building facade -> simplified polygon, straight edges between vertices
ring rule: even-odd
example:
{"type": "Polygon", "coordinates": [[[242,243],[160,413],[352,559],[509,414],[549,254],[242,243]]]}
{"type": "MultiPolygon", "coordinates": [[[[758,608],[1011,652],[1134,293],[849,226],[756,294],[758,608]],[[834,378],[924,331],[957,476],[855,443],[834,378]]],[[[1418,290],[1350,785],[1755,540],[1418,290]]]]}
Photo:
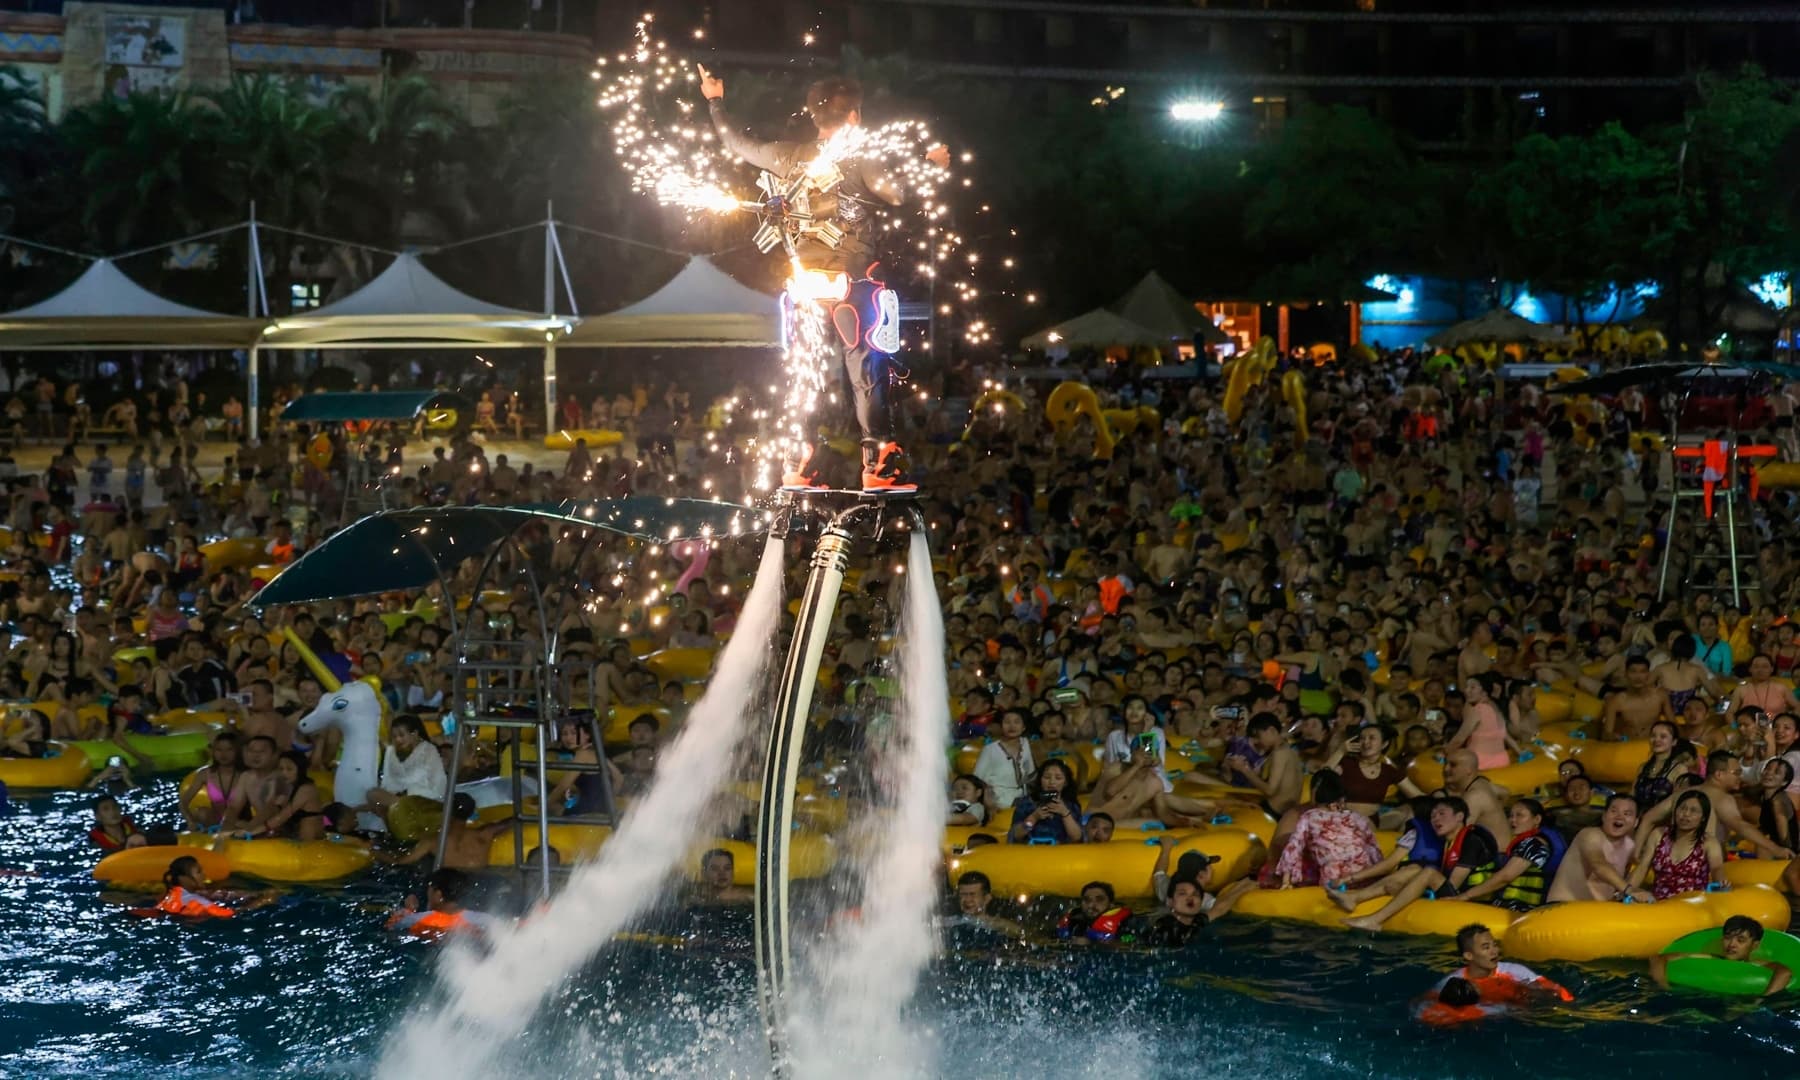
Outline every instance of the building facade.
{"type": "Polygon", "coordinates": [[[1756,64],[1778,78],[1800,82],[1800,9],[1790,0],[1368,0],[838,0],[693,0],[683,14],[704,21],[714,44],[742,64],[788,65],[810,35],[809,53],[830,60],[847,44],[872,57],[897,52],[947,74],[1006,79],[1022,85],[1030,97],[1088,99],[1112,85],[1128,88],[1120,103],[1162,108],[1175,97],[1202,93],[1266,129],[1307,101],[1365,106],[1422,142],[1450,147],[1508,139],[1528,131],[1577,132],[1614,118],[1636,126],[1675,118],[1697,72],[1756,64]]]}
{"type": "Polygon", "coordinates": [[[591,68],[595,49],[586,35],[488,27],[401,25],[301,25],[242,20],[256,5],[220,4],[201,6],[67,1],[40,5],[57,11],[0,11],[0,65],[14,66],[41,89],[53,118],[103,95],[158,88],[198,88],[227,82],[235,74],[270,72],[303,78],[322,98],[344,85],[375,86],[384,78],[418,72],[438,82],[477,124],[489,120],[509,84],[560,73],[584,74],[591,68]]]}

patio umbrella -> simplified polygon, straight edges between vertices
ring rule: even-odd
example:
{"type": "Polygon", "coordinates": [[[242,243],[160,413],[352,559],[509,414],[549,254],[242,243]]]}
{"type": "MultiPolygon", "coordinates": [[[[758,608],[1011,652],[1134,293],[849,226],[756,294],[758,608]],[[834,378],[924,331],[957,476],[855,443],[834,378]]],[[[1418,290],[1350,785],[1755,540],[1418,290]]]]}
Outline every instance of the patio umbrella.
{"type": "Polygon", "coordinates": [[[1586,379],[1550,387],[1549,393],[1583,395],[1611,395],[1629,387],[1687,383],[1688,393],[1706,394],[1705,383],[1718,383],[1722,390],[1725,382],[1764,376],[1785,379],[1800,379],[1800,365],[1767,361],[1743,361],[1727,364],[1657,363],[1636,365],[1604,373],[1586,379]]]}
{"type": "Polygon", "coordinates": [[[1533,322],[1509,310],[1496,308],[1480,316],[1454,325],[1427,339],[1428,344],[1441,348],[1452,349],[1473,343],[1552,343],[1566,340],[1566,335],[1556,328],[1533,322]]]}

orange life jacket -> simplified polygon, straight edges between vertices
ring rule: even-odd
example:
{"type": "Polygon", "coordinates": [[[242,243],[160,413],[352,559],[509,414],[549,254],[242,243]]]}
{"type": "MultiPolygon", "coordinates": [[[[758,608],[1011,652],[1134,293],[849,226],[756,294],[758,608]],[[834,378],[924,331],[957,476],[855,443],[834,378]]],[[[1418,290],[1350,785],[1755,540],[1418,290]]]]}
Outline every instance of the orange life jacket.
{"type": "Polygon", "coordinates": [[[474,929],[473,925],[461,912],[451,913],[429,909],[408,920],[403,928],[406,932],[423,937],[435,937],[457,931],[474,929]]]}
{"type": "Polygon", "coordinates": [[[185,917],[233,917],[236,913],[230,908],[187,893],[181,886],[172,886],[155,906],[155,910],[170,915],[185,917]]]}
{"type": "Polygon", "coordinates": [[[1122,599],[1129,593],[1123,582],[1117,575],[1101,579],[1098,583],[1100,601],[1103,610],[1110,615],[1117,615],[1122,599]]]}

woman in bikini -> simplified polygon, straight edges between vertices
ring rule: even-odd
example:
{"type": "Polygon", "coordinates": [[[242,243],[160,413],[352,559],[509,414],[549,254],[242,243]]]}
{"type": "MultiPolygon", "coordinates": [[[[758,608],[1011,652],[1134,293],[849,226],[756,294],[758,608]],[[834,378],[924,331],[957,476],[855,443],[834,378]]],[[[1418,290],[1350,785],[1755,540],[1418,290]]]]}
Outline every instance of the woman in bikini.
{"type": "Polygon", "coordinates": [[[196,828],[210,828],[220,823],[233,785],[241,773],[239,740],[235,732],[221,731],[210,744],[211,763],[197,770],[182,782],[179,797],[179,807],[184,820],[196,828]],[[195,800],[203,792],[210,803],[196,806],[195,800]]]}

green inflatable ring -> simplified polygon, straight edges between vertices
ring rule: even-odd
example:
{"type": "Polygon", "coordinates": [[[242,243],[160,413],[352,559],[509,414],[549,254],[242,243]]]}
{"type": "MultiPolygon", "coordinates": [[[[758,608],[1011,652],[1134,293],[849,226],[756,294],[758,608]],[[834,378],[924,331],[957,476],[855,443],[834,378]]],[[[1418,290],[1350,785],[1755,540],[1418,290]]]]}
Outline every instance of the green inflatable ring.
{"type": "MultiPolygon", "coordinates": [[[[1720,955],[1671,960],[1667,968],[1667,978],[1671,985],[1729,996],[1761,996],[1767,989],[1772,976],[1769,970],[1753,963],[1729,960],[1720,955]]],[[[1793,971],[1800,972],[1800,937],[1777,931],[1766,931],[1752,958],[1780,963],[1793,971]]],[[[1715,951],[1719,946],[1723,933],[1722,928],[1711,928],[1686,935],[1673,942],[1663,950],[1664,954],[1715,951]]]]}
{"type": "Polygon", "coordinates": [[[87,740],[75,741],[68,744],[86,757],[95,770],[103,769],[110,758],[117,756],[125,759],[128,766],[140,772],[147,771],[157,773],[188,771],[210,762],[210,744],[215,732],[210,729],[157,735],[127,734],[124,739],[143,761],[135,762],[128,758],[117,744],[108,740],[87,740]]]}

